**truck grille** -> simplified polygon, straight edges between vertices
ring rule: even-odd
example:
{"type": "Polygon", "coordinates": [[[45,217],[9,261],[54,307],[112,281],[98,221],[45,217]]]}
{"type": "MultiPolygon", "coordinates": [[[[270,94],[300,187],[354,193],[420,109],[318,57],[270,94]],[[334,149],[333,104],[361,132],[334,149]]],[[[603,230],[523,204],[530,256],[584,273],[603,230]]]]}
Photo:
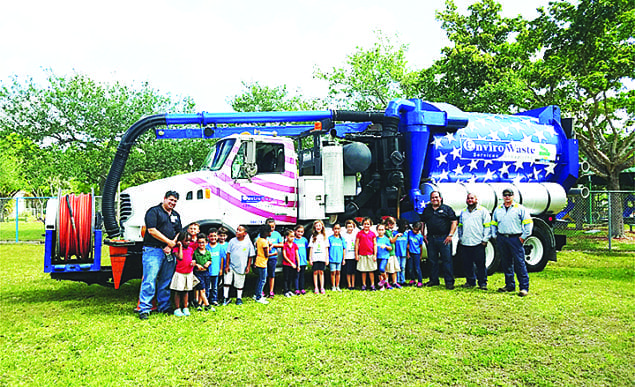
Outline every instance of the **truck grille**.
{"type": "Polygon", "coordinates": [[[132,214],[132,206],[130,196],[131,195],[123,193],[121,194],[120,195],[120,206],[119,213],[120,223],[122,223],[126,221],[132,214]]]}

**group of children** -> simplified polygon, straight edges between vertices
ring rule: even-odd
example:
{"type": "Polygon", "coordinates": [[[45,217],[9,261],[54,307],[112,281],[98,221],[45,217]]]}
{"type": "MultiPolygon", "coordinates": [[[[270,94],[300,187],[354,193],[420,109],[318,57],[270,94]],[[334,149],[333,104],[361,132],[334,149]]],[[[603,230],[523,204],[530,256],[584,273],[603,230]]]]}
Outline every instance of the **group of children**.
{"type": "Polygon", "coordinates": [[[314,294],[325,294],[326,286],[324,272],[329,267],[331,291],[340,291],[341,272],[346,274],[346,287],[350,290],[355,289],[356,272],[361,272],[362,290],[380,290],[400,288],[406,284],[406,272],[410,273],[410,285],[422,286],[422,275],[420,265],[424,242],[421,222],[415,223],[411,230],[407,222],[400,220],[398,227],[394,218],[388,216],[383,223],[377,224],[375,231],[371,230],[372,222],[370,218],[363,218],[361,231],[353,220],[346,220],[344,231],[339,224],[332,225],[332,235],[327,236],[324,223],[320,220],[314,221],[308,239],[304,236],[305,230],[301,224],[284,231],[284,238],[276,229],[275,220],[269,218],[253,244],[244,225],[236,229],[236,237],[226,242],[228,231],[224,228],[210,229],[207,235],[200,233],[200,226],[195,223],[190,224],[185,231],[181,232],[173,252],[177,260],[176,270],[170,287],[175,293],[175,316],[189,316],[189,305],[193,305],[199,310],[213,311],[220,301],[225,306],[232,302],[229,296],[231,285],[236,288],[236,304],[241,306],[246,273],[248,274],[254,257],[254,269],[258,277],[254,298],[259,303],[268,304],[267,298],[273,298],[277,263],[281,252],[283,275],[283,294],[287,297],[305,294],[305,272],[308,266],[312,266],[314,294]],[[223,283],[223,298],[219,298],[218,286],[221,279],[223,283]],[[376,271],[378,275],[378,282],[374,283],[376,271]],[[264,292],[268,281],[269,293],[264,292]]]}

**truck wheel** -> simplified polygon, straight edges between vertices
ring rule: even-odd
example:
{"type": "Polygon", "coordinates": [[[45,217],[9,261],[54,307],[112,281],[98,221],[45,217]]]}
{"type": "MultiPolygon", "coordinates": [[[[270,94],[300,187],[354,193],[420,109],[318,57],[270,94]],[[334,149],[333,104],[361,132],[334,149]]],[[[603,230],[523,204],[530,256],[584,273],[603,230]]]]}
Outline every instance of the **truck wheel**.
{"type": "Polygon", "coordinates": [[[525,252],[525,259],[528,272],[538,272],[543,270],[549,260],[554,260],[556,252],[555,243],[555,238],[551,229],[542,219],[534,218],[534,225],[532,233],[525,241],[523,245],[525,252]]]}
{"type": "Polygon", "coordinates": [[[485,249],[485,264],[487,272],[487,275],[493,275],[498,269],[500,265],[500,257],[497,253],[494,244],[489,240],[485,249]]]}

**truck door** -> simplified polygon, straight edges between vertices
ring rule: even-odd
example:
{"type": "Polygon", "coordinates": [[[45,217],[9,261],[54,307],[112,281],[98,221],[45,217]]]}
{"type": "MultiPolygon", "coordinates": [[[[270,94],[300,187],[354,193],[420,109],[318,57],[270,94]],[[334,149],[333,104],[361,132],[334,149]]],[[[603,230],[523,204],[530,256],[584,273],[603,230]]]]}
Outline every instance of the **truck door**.
{"type": "Polygon", "coordinates": [[[282,143],[273,138],[256,141],[255,152],[255,166],[246,164],[248,142],[243,142],[232,164],[231,171],[233,182],[232,187],[240,192],[240,200],[244,211],[251,215],[249,219],[245,219],[241,224],[262,224],[266,218],[274,218],[278,224],[295,224],[297,219],[296,191],[297,183],[297,169],[295,161],[295,154],[292,143],[282,143]]]}

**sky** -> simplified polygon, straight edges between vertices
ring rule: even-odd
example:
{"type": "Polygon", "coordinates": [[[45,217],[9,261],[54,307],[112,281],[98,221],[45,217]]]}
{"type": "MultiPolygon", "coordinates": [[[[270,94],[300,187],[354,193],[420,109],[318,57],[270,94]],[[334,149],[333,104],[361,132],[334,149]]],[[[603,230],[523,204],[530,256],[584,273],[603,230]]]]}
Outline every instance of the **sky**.
{"type": "MultiPolygon", "coordinates": [[[[394,42],[408,44],[407,58],[409,69],[420,69],[428,66],[439,57],[441,48],[450,44],[439,22],[435,20],[435,12],[444,9],[444,0],[362,0],[307,0],[263,1],[241,0],[218,1],[214,0],[149,1],[144,0],[77,1],[71,0],[0,0],[0,81],[7,81],[13,76],[43,80],[48,68],[59,76],[80,72],[102,82],[118,81],[129,84],[148,82],[151,87],[174,97],[193,97],[198,110],[212,112],[231,112],[228,99],[243,92],[242,82],[256,82],[271,87],[286,85],[289,91],[308,97],[325,98],[328,90],[326,82],[313,79],[315,69],[327,70],[345,65],[346,56],[353,53],[357,47],[371,47],[377,40],[375,31],[380,30],[394,42]]],[[[548,0],[500,0],[504,16],[512,17],[520,14],[529,19],[537,15],[536,8],[548,6],[548,0]]],[[[474,1],[454,0],[461,11],[474,1]]]]}

